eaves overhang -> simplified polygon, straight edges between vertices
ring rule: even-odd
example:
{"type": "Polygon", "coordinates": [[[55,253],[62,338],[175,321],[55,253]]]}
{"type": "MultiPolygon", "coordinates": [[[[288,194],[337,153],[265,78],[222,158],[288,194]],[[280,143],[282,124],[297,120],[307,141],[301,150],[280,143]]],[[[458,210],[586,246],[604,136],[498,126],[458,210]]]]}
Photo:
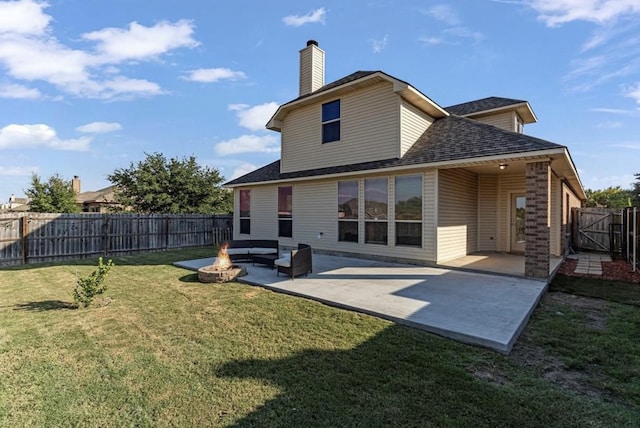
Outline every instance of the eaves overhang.
{"type": "Polygon", "coordinates": [[[385,73],[380,71],[366,75],[363,77],[326,90],[321,89],[309,95],[304,96],[282,105],[277,110],[268,122],[266,126],[268,129],[280,132],[282,127],[282,121],[292,110],[320,102],[326,101],[360,89],[368,87],[381,82],[389,82],[393,84],[393,91],[411,104],[420,109],[433,118],[440,118],[450,115],[447,111],[425,95],[407,83],[385,73]]]}

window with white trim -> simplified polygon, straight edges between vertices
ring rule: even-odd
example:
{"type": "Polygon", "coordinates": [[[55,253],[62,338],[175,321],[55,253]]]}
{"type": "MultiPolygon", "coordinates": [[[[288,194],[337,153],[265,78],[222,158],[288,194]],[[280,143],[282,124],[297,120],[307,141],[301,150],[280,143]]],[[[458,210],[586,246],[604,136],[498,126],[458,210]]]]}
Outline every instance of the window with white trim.
{"type": "Polygon", "coordinates": [[[240,234],[251,234],[250,213],[250,205],[251,207],[250,198],[250,189],[239,190],[240,206],[240,234]]]}
{"type": "Polygon", "coordinates": [[[394,192],[395,194],[395,243],[399,246],[422,246],[422,239],[423,199],[422,194],[423,184],[421,175],[410,175],[406,176],[396,176],[394,192]]]}
{"type": "Polygon", "coordinates": [[[340,140],[340,119],[341,115],[340,108],[340,99],[326,103],[322,105],[322,144],[340,140]]]}
{"type": "Polygon", "coordinates": [[[388,178],[380,178],[366,179],[364,182],[364,191],[365,199],[364,203],[365,215],[365,243],[386,245],[388,242],[388,178]]]}
{"type": "Polygon", "coordinates": [[[292,237],[292,186],[287,186],[283,187],[278,187],[278,237],[292,237]]]}
{"type": "Polygon", "coordinates": [[[358,180],[351,181],[338,181],[338,241],[354,242],[358,243],[358,211],[359,207],[358,190],[358,180]]]}

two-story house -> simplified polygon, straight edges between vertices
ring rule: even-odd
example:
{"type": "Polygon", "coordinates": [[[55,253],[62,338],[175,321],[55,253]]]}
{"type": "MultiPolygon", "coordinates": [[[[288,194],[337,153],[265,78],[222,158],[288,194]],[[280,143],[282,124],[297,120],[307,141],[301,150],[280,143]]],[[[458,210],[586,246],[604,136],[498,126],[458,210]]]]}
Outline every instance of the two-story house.
{"type": "Polygon", "coordinates": [[[567,147],[525,135],[524,126],[538,120],[527,101],[493,97],[443,108],[408,83],[380,71],[359,71],[324,85],[324,52],[314,40],[300,51],[300,96],[281,106],[267,124],[268,128],[281,133],[281,159],[227,183],[235,194],[234,233],[236,238],[278,239],[282,247],[292,247],[303,241],[318,251],[427,264],[438,264],[479,252],[500,252],[524,254],[524,276],[545,279],[549,276],[550,256],[561,256],[566,252],[571,208],[580,206],[585,194],[567,147]]]}

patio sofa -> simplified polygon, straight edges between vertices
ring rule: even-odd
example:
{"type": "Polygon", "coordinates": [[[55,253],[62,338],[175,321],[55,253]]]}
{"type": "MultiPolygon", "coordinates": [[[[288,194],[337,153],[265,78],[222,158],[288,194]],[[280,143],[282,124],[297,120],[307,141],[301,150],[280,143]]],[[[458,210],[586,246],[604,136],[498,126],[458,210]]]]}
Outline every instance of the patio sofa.
{"type": "Polygon", "coordinates": [[[290,253],[279,259],[275,260],[274,264],[277,268],[277,274],[279,277],[279,273],[284,273],[290,276],[292,280],[297,276],[304,274],[305,276],[312,271],[312,249],[309,245],[300,243],[297,250],[292,250],[290,253]]]}
{"type": "Polygon", "coordinates": [[[279,244],[277,240],[231,240],[224,243],[227,245],[227,252],[232,262],[242,261],[253,262],[254,260],[254,256],[274,256],[273,259],[277,259],[279,255],[279,244]]]}

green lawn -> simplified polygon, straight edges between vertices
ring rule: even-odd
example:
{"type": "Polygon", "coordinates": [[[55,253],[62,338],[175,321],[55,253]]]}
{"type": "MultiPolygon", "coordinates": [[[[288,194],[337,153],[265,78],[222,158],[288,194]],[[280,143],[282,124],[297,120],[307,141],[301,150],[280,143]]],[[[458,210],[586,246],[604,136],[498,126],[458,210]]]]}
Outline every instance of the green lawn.
{"type": "Polygon", "coordinates": [[[71,294],[76,274],[85,276],[95,269],[96,260],[0,270],[0,426],[274,426],[285,427],[338,426],[577,426],[638,426],[640,419],[640,312],[636,306],[574,296],[558,292],[549,293],[532,317],[531,323],[509,357],[367,316],[250,286],[233,283],[221,285],[199,284],[194,273],[171,266],[170,262],[214,255],[210,248],[117,258],[107,282],[109,305],[80,310],[71,308],[71,294]]]}

